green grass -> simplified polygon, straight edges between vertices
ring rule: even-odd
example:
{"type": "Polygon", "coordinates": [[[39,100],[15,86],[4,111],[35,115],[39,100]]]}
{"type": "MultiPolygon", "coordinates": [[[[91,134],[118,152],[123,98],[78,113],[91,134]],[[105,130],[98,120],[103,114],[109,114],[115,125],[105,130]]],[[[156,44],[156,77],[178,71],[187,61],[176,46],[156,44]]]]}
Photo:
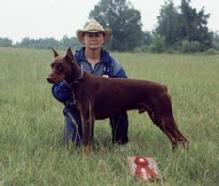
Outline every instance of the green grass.
{"type": "MultiPolygon", "coordinates": [[[[116,186],[128,185],[132,186],[145,184],[134,179],[130,174],[126,160],[127,156],[141,155],[154,157],[157,161],[163,177],[163,185],[170,186],[180,185],[191,186],[219,185],[219,74],[219,55],[210,56],[201,54],[193,55],[144,54],[116,53],[112,55],[121,62],[130,78],[153,80],[167,85],[172,97],[174,114],[181,132],[190,140],[190,147],[189,151],[180,148],[173,154],[170,143],[166,136],[144,115],[140,115],[135,111],[129,112],[129,141],[127,152],[120,152],[119,147],[111,145],[111,131],[107,120],[95,122],[95,150],[88,156],[84,157],[74,146],[67,147],[62,143],[63,126],[64,122],[62,112],[63,106],[54,99],[51,94],[51,85],[46,82],[47,75],[50,70],[49,64],[53,59],[52,51],[24,49],[0,48],[0,177],[0,185],[7,186],[11,185],[26,186],[35,185],[39,186],[58,185],[116,186]]],[[[153,185],[161,185],[161,183],[154,183],[153,185]]]]}

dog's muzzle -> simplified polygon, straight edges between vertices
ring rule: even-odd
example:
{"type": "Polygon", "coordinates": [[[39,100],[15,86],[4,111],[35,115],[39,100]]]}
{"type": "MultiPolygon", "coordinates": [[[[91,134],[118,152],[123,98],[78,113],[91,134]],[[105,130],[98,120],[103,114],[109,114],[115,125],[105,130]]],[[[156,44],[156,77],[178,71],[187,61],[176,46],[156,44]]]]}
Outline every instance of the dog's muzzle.
{"type": "Polygon", "coordinates": [[[52,78],[50,77],[45,78],[47,79],[48,83],[54,84],[52,83],[54,83],[52,78]]]}

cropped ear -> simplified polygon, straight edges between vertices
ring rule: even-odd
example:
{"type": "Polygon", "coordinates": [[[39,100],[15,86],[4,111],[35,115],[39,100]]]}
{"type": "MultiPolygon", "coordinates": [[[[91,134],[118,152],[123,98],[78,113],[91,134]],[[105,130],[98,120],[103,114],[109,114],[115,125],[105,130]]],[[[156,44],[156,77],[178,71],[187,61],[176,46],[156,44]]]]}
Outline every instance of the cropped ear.
{"type": "Polygon", "coordinates": [[[55,49],[54,48],[50,48],[53,50],[54,56],[55,57],[59,56],[59,55],[55,49]]]}
{"type": "Polygon", "coordinates": [[[74,56],[72,52],[70,47],[69,47],[66,53],[65,58],[67,61],[72,62],[74,60],[74,56]]]}

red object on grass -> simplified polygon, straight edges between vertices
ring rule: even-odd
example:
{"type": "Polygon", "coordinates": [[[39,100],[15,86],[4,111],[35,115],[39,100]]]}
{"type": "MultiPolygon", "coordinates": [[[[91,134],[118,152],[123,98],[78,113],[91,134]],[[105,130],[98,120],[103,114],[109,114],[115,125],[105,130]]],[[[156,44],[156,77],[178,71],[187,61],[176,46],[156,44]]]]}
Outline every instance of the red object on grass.
{"type": "Polygon", "coordinates": [[[132,175],[145,181],[155,181],[160,179],[160,177],[159,173],[158,168],[153,158],[149,157],[144,157],[139,156],[135,157],[128,157],[128,161],[131,169],[132,175]]]}

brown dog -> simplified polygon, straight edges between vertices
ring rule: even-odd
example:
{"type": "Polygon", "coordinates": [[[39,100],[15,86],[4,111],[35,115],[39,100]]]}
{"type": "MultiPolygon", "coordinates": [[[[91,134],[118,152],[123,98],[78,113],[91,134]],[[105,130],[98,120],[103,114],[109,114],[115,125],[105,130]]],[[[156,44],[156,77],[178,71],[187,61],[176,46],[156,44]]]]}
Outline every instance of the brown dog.
{"type": "Polygon", "coordinates": [[[76,100],[76,107],[80,110],[82,125],[82,132],[83,136],[82,141],[85,152],[91,151],[92,145],[94,123],[95,119],[104,119],[116,114],[120,113],[125,110],[131,110],[135,109],[142,113],[147,111],[153,123],[157,125],[168,137],[172,143],[172,147],[174,150],[177,144],[181,144],[185,147],[187,147],[188,143],[187,139],[181,134],[176,125],[173,115],[171,101],[167,91],[167,87],[154,82],[148,81],[128,79],[98,77],[82,71],[79,65],[74,61],[74,57],[69,47],[65,56],[59,56],[57,52],[53,49],[55,58],[54,62],[51,64],[52,72],[47,79],[49,83],[57,83],[64,80],[67,85],[71,87],[76,100]]]}

